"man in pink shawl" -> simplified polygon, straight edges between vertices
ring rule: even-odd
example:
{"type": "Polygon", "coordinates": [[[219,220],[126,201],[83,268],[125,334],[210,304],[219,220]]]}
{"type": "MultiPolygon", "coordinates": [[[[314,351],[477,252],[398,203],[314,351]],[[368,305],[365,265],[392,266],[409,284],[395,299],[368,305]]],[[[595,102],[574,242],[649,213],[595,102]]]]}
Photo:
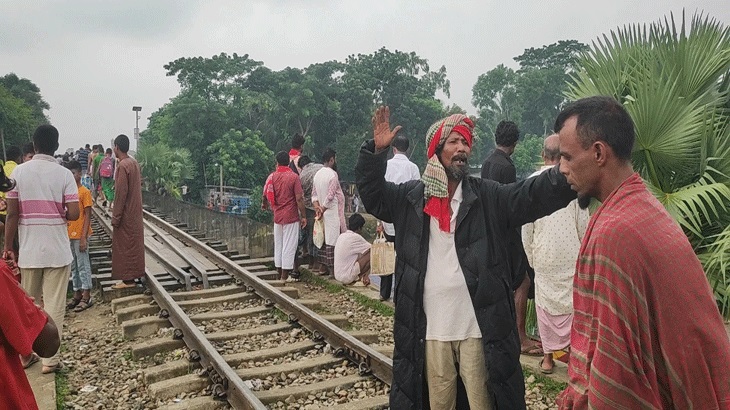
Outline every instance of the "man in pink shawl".
{"type": "Polygon", "coordinates": [[[585,208],[593,197],[603,202],[590,219],[578,259],[573,287],[574,318],[571,334],[571,354],[569,364],[569,386],[558,398],[560,409],[730,409],[730,341],[725,331],[719,311],[702,267],[683,231],[646,187],[641,178],[632,168],[631,158],[635,135],[633,122],[624,107],[611,97],[591,97],[571,103],[558,116],[554,129],[559,133],[561,158],[560,169],[578,195],[579,204],[585,208]]]}

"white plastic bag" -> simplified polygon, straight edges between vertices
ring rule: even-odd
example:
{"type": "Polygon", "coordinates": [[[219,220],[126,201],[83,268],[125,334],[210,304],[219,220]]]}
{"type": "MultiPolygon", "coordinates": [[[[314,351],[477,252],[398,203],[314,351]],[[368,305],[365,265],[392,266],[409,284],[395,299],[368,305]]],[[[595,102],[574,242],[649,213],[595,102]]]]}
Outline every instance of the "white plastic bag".
{"type": "Polygon", "coordinates": [[[381,233],[374,241],[371,248],[371,273],[369,274],[379,276],[394,274],[396,255],[393,242],[387,242],[384,236],[381,233]]]}
{"type": "Polygon", "coordinates": [[[313,242],[316,247],[321,249],[325,242],[324,222],[321,217],[320,219],[315,219],[313,227],[313,242]]]}

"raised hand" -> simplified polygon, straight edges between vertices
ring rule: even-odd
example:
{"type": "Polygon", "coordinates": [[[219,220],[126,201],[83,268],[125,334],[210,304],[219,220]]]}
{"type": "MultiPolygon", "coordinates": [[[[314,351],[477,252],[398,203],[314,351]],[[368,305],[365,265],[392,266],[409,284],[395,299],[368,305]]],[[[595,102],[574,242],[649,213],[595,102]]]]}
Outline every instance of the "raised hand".
{"type": "Polygon", "coordinates": [[[402,127],[398,126],[391,130],[389,119],[390,114],[389,111],[389,107],[385,106],[380,106],[376,111],[372,119],[372,123],[376,150],[382,150],[388,148],[397,133],[402,127]]]}

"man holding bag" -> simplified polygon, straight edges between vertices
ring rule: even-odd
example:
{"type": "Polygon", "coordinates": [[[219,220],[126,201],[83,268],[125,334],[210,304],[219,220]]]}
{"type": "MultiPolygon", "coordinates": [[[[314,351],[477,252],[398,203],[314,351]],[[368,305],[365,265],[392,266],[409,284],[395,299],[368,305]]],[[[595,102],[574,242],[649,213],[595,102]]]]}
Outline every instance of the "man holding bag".
{"type": "MultiPolygon", "coordinates": [[[[386,181],[398,184],[420,179],[420,172],[416,164],[410,161],[406,155],[409,147],[409,139],[402,135],[398,135],[394,139],[391,145],[394,156],[387,163],[385,178],[386,181]]],[[[388,275],[384,275],[380,277],[380,300],[383,301],[389,300],[392,294],[393,278],[393,274],[388,275]]],[[[378,228],[380,233],[381,228],[387,242],[395,243],[395,229],[392,223],[383,222],[378,228]]]]}

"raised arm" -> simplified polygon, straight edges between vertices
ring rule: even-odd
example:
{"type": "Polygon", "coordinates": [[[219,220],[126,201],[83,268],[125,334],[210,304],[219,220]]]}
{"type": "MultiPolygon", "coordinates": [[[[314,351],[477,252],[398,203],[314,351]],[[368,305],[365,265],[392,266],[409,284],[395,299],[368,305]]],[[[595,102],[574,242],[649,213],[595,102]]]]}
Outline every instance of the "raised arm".
{"type": "Polygon", "coordinates": [[[374,139],[364,142],[361,147],[356,167],[356,181],[361,200],[366,210],[375,217],[386,222],[392,222],[392,210],[399,198],[403,197],[404,184],[396,185],[385,181],[385,175],[387,167],[387,161],[388,149],[396,134],[402,127],[397,126],[391,130],[389,119],[389,107],[378,107],[372,121],[374,139]]]}
{"type": "MultiPolygon", "coordinates": [[[[538,175],[516,183],[498,186],[496,188],[499,205],[499,209],[506,213],[504,220],[509,228],[516,228],[540,218],[549,215],[557,210],[565,207],[571,201],[576,198],[576,192],[571,189],[564,175],[559,172],[558,165],[538,175]]],[[[482,186],[495,186],[486,184],[482,186]]]]}

